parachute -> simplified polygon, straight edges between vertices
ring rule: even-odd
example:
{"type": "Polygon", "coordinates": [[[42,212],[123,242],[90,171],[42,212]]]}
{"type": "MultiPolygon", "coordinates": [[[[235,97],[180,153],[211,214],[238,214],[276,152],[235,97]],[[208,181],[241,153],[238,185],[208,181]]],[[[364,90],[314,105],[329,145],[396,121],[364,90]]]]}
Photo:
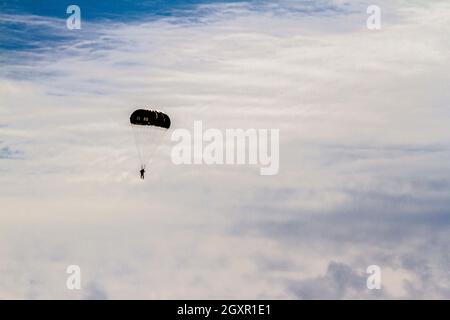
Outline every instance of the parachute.
{"type": "Polygon", "coordinates": [[[133,112],[130,117],[130,122],[140,161],[141,167],[145,167],[147,163],[151,162],[153,156],[162,140],[163,137],[170,127],[171,123],[169,116],[163,112],[152,110],[138,109],[133,112]]]}

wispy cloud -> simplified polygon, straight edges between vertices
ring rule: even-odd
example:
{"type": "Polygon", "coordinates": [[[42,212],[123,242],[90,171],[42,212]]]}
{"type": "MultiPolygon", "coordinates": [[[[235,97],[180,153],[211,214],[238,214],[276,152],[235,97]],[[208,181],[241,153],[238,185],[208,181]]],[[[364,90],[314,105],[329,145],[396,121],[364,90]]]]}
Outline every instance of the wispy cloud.
{"type": "Polygon", "coordinates": [[[0,150],[0,159],[18,159],[22,158],[23,154],[23,153],[17,150],[13,150],[9,147],[5,146],[7,147],[2,147],[0,150]]]}
{"type": "MultiPolygon", "coordinates": [[[[0,298],[359,298],[446,298],[450,297],[448,192],[450,167],[448,124],[450,94],[445,84],[449,83],[449,4],[439,1],[419,5],[383,1],[384,28],[377,33],[365,29],[365,2],[345,1],[284,1],[276,3],[203,4],[191,10],[194,15],[144,16],[134,21],[88,21],[84,32],[63,40],[67,31],[60,27],[63,19],[7,14],[8,22],[44,27],[52,44],[30,50],[2,51],[0,88],[0,130],[0,220],[0,298]],[[137,178],[138,160],[127,121],[130,112],[137,106],[158,106],[171,115],[173,127],[191,128],[194,120],[202,120],[207,127],[228,128],[280,128],[280,175],[262,178],[254,167],[176,166],[169,161],[170,143],[167,139],[143,183],[137,178]],[[86,288],[79,293],[65,290],[65,267],[77,263],[82,269],[86,288]],[[383,269],[383,291],[375,293],[365,288],[365,268],[376,263],[383,269]]],[[[20,33],[6,36],[9,40],[20,38],[20,33]]]]}

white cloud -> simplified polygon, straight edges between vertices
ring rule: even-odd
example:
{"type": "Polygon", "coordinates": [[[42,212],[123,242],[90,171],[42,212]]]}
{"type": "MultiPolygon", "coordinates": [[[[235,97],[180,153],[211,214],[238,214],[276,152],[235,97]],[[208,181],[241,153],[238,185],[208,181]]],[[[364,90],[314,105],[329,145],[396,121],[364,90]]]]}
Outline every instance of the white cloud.
{"type": "MultiPolygon", "coordinates": [[[[8,64],[1,66],[0,96],[0,149],[20,152],[24,159],[0,158],[0,297],[20,298],[369,298],[361,270],[374,263],[389,271],[382,297],[449,297],[450,277],[448,271],[449,147],[448,123],[450,95],[445,85],[449,82],[449,5],[444,2],[432,2],[425,6],[386,4],[385,23],[380,33],[366,30],[363,3],[333,1],[326,11],[285,2],[276,6],[226,5],[210,6],[195,22],[180,17],[123,24],[106,22],[82,26],[96,30],[95,37],[76,39],[61,46],[20,56],[20,60],[8,56],[8,64]],[[170,164],[168,138],[144,183],[139,180],[137,158],[127,120],[134,106],[158,106],[171,115],[173,127],[192,127],[194,120],[202,120],[205,126],[222,128],[280,128],[280,175],[261,178],[256,167],[178,166],[170,164]],[[65,267],[75,263],[82,268],[85,289],[78,293],[65,290],[65,267]],[[404,274],[405,281],[398,281],[397,273],[404,274]]],[[[42,18],[42,23],[49,26],[55,21],[42,18]]]]}

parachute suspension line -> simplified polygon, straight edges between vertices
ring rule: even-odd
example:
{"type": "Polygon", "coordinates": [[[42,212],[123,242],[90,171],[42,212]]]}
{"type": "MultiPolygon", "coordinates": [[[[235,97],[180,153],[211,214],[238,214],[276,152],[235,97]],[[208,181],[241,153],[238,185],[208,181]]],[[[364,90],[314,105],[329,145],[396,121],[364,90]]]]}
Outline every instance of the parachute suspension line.
{"type": "Polygon", "coordinates": [[[164,130],[156,127],[144,126],[139,126],[131,125],[134,137],[135,144],[138,151],[138,154],[141,166],[145,166],[147,163],[151,163],[153,156],[158,148],[158,146],[162,139],[163,138],[164,130]]]}
{"type": "Polygon", "coordinates": [[[149,162],[151,163],[153,159],[152,160],[153,156],[159,148],[161,142],[164,136],[164,132],[161,132],[166,129],[164,129],[158,128],[157,127],[153,128],[154,131],[153,136],[157,135],[156,136],[154,139],[155,139],[155,143],[152,144],[150,152],[150,158],[149,162]]]}
{"type": "Polygon", "coordinates": [[[148,155],[145,156],[147,156],[146,158],[149,163],[151,163],[152,158],[154,153],[152,151],[153,147],[155,143],[154,138],[155,133],[155,129],[154,127],[150,127],[148,128],[149,134],[148,140],[149,142],[148,155]]]}
{"type": "Polygon", "coordinates": [[[143,135],[146,140],[147,143],[143,149],[147,152],[144,156],[144,161],[148,163],[144,163],[144,165],[151,162],[153,155],[153,154],[152,150],[155,143],[154,137],[155,135],[155,128],[153,127],[149,127],[147,128],[143,128],[143,135]]]}
{"type": "Polygon", "coordinates": [[[146,136],[148,133],[148,128],[143,126],[139,126],[138,129],[139,142],[142,156],[141,162],[141,166],[145,166],[147,161],[148,161],[148,155],[146,151],[147,151],[146,140],[146,136]]]}
{"type": "Polygon", "coordinates": [[[138,135],[139,133],[137,132],[138,128],[133,128],[137,126],[130,124],[131,130],[133,132],[133,136],[137,151],[139,159],[139,160],[142,166],[143,161],[143,157],[141,149],[139,146],[139,139],[138,135]]]}

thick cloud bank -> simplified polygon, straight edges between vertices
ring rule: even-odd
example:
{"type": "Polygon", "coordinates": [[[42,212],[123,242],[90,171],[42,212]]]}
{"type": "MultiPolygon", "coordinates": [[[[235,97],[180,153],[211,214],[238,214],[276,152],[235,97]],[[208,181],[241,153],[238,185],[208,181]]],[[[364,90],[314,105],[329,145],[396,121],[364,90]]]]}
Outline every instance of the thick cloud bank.
{"type": "MultiPolygon", "coordinates": [[[[353,1],[284,2],[197,5],[189,14],[164,18],[144,17],[127,23],[110,21],[85,21],[81,35],[65,29],[65,19],[7,14],[0,15],[0,19],[45,29],[49,38],[34,50],[2,51],[0,79],[0,298],[306,298],[450,298],[450,129],[450,73],[450,4],[446,1],[382,1],[382,30],[372,32],[366,28],[366,3],[353,1]],[[280,171],[276,176],[260,176],[257,166],[176,166],[169,160],[172,143],[168,137],[143,182],[138,178],[139,165],[127,118],[134,107],[158,106],[171,115],[172,128],[191,128],[197,119],[210,128],[280,128],[280,171]],[[66,290],[66,266],[78,264],[82,271],[82,291],[66,290]],[[382,290],[366,289],[366,267],[375,264],[382,268],[382,290]]],[[[1,36],[12,41],[21,35],[11,33],[1,36]]]]}

